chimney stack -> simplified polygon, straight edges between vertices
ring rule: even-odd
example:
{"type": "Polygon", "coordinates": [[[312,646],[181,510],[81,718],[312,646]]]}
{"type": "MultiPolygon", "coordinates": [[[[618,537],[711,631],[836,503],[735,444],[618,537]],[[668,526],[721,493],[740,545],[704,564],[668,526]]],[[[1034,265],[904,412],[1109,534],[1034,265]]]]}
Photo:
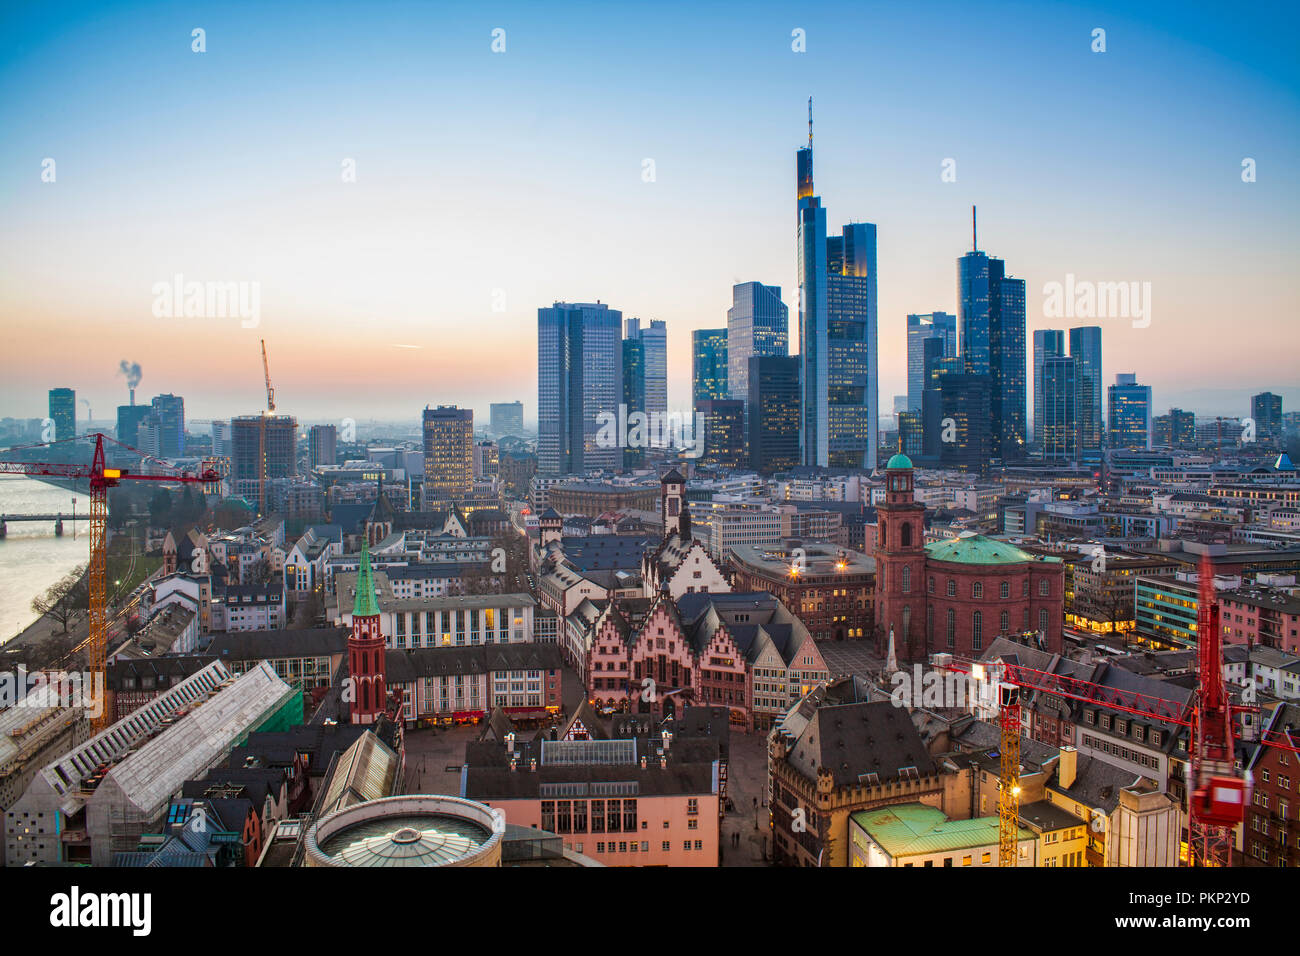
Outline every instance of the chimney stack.
{"type": "Polygon", "coordinates": [[[1068,789],[1073,785],[1077,774],[1077,752],[1075,748],[1067,745],[1060,748],[1058,768],[1058,777],[1061,787],[1068,789]]]}

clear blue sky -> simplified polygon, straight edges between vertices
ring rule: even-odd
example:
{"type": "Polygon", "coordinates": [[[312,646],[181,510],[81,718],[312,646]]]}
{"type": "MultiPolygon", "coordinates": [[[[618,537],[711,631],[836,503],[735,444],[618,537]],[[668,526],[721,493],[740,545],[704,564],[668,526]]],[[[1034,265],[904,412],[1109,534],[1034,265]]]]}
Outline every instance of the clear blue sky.
{"type": "Polygon", "coordinates": [[[414,417],[425,404],[523,399],[529,420],[536,415],[536,309],[557,299],[607,302],[629,315],[668,320],[671,404],[689,400],[689,331],[724,324],[733,281],[777,283],[795,314],[794,151],[806,138],[806,97],[815,96],[817,186],[834,229],[851,218],[879,224],[881,409],[905,389],[905,314],[955,308],[956,259],[969,245],[969,204],[980,204],[980,245],[1028,283],[1029,330],[1070,324],[1042,318],[1043,284],[1066,278],[1152,282],[1152,325],[1103,320],[1105,376],[1129,370],[1154,387],[1156,406],[1245,415],[1244,395],[1270,387],[1295,409],[1300,201],[1296,5],[1071,4],[1065,3],[589,4],[277,3],[8,5],[0,16],[0,308],[10,346],[0,414],[41,416],[49,386],[74,385],[102,418],[126,396],[119,358],[143,364],[142,394],[182,393],[192,418],[253,412],[262,401],[259,337],[267,338],[280,407],[305,419],[414,417]],[[262,323],[254,330],[227,319],[160,319],[151,314],[152,285],[173,277],[260,282],[262,323]],[[1241,182],[1242,158],[1257,160],[1258,182],[1241,182]],[[191,53],[192,28],[205,29],[207,53],[191,53]],[[43,158],[57,161],[57,182],[41,183],[43,158]],[[940,182],[943,159],[956,159],[957,182],[940,182]],[[1106,29],[1106,53],[1091,52],[1093,28],[1106,29]],[[357,182],[341,182],[343,160],[356,160],[357,182]],[[491,31],[505,29],[506,52],[493,54],[491,31]],[[793,29],[806,31],[806,53],[791,51],[793,29]],[[642,181],[643,160],[655,161],[655,182],[642,181]]]}

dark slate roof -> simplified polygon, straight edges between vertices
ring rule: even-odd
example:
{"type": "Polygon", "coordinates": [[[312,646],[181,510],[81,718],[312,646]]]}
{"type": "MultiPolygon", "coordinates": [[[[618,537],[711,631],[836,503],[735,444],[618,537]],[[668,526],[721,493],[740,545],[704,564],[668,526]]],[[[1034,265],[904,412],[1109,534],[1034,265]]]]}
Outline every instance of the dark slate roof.
{"type": "Polygon", "coordinates": [[[676,483],[681,484],[685,484],[685,479],[676,468],[672,468],[665,474],[661,478],[661,484],[676,483]]]}
{"type": "Polygon", "coordinates": [[[560,650],[557,644],[520,643],[386,650],[385,662],[387,679],[392,684],[408,683],[420,677],[464,675],[516,669],[557,670],[563,666],[560,650]]]}
{"type": "Polygon", "coordinates": [[[789,755],[790,762],[806,776],[815,780],[822,767],[829,770],[836,786],[858,785],[867,773],[876,773],[882,783],[900,779],[905,768],[915,768],[917,775],[924,776],[935,773],[935,765],[906,709],[898,707],[891,701],[822,706],[795,743],[789,755]]]}
{"type": "Polygon", "coordinates": [[[187,781],[183,784],[181,796],[191,798],[203,798],[215,788],[230,788],[238,791],[240,795],[261,806],[267,797],[277,800],[287,783],[284,768],[270,767],[242,767],[212,768],[203,778],[187,781]]]}
{"type": "Polygon", "coordinates": [[[303,725],[282,732],[260,732],[251,734],[245,744],[232,750],[226,765],[231,768],[243,768],[249,756],[256,757],[261,766],[276,767],[290,767],[298,753],[310,755],[309,766],[313,774],[324,774],[334,753],[344,751],[367,731],[366,726],[341,723],[327,725],[319,724],[303,725]]]}
{"type": "Polygon", "coordinates": [[[666,768],[660,766],[658,751],[661,740],[657,733],[636,740],[636,754],[648,757],[645,769],[636,763],[546,765],[542,759],[543,740],[516,741],[517,770],[511,771],[505,746],[494,742],[470,743],[466,745],[466,797],[485,801],[540,797],[540,784],[615,782],[637,784],[637,796],[692,794],[710,794],[713,788],[713,762],[719,758],[719,742],[715,739],[674,739],[669,748],[666,768]],[[537,760],[537,770],[529,770],[532,760],[537,760]]]}
{"type": "Polygon", "coordinates": [[[346,651],[350,628],[340,626],[294,630],[272,630],[237,632],[214,635],[208,649],[212,655],[225,660],[256,660],[294,658],[338,654],[346,651]]]}
{"type": "Polygon", "coordinates": [[[119,660],[107,666],[106,681],[108,689],[121,692],[123,677],[135,677],[139,688],[138,677],[151,676],[155,678],[155,687],[165,688],[176,685],[214,661],[214,657],[206,655],[185,655],[119,660]]]}
{"type": "Polygon", "coordinates": [[[1090,807],[1099,807],[1109,814],[1117,806],[1121,790],[1135,785],[1147,778],[1131,770],[1126,770],[1096,758],[1079,754],[1076,759],[1076,776],[1070,788],[1060,788],[1059,766],[1051,781],[1052,787],[1090,807]]]}
{"type": "Polygon", "coordinates": [[[564,558],[575,570],[584,573],[601,570],[619,570],[639,572],[642,560],[646,553],[656,547],[658,543],[654,537],[641,535],[617,535],[602,534],[583,537],[564,537],[561,542],[564,558]]]}
{"type": "Polygon", "coordinates": [[[341,527],[344,533],[351,534],[357,534],[363,530],[365,522],[373,509],[373,505],[368,503],[358,504],[336,504],[330,511],[331,522],[341,527]]]}

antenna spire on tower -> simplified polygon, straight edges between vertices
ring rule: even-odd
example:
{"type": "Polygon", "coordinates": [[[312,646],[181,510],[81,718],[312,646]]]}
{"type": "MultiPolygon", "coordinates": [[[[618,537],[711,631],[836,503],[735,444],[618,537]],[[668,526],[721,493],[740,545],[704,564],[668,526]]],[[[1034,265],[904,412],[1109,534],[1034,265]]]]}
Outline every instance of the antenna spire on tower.
{"type": "Polygon", "coordinates": [[[813,144],[813,128],[812,105],[812,96],[810,95],[808,103],[808,145],[810,149],[813,144]]]}
{"type": "Polygon", "coordinates": [[[976,207],[973,203],[972,208],[972,251],[978,252],[977,234],[976,227],[976,207]]]}

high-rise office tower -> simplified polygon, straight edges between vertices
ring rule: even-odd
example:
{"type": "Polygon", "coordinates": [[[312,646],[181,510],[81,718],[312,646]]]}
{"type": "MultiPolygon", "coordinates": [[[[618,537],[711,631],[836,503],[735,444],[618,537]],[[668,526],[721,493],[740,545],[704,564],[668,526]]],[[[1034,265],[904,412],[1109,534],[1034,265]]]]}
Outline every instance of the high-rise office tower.
{"type": "Polygon", "coordinates": [[[1251,397],[1251,417],[1255,423],[1257,445],[1267,449],[1276,449],[1281,447],[1283,434],[1282,421],[1282,396],[1269,392],[1264,392],[1251,397]]]}
{"type": "Polygon", "coordinates": [[[1119,449],[1150,449],[1152,436],[1152,394],[1151,387],[1138,384],[1134,373],[1121,373],[1116,375],[1116,383],[1109,387],[1109,447],[1119,449]]]}
{"type": "Polygon", "coordinates": [[[151,406],[143,405],[128,405],[117,407],[116,436],[118,441],[134,448],[139,448],[138,439],[139,427],[144,418],[152,412],[151,406]]]}
{"type": "Polygon", "coordinates": [[[1041,446],[1043,437],[1044,410],[1043,406],[1044,388],[1043,376],[1044,364],[1048,357],[1066,355],[1063,330],[1035,330],[1033,334],[1033,374],[1034,408],[1032,433],[1034,444],[1041,446]]]}
{"type": "Polygon", "coordinates": [[[233,453],[232,430],[230,421],[212,421],[211,426],[212,456],[230,458],[233,453]]]}
{"type": "Polygon", "coordinates": [[[992,376],[951,373],[941,376],[939,389],[931,391],[939,402],[937,436],[932,432],[926,437],[938,437],[937,450],[941,466],[983,476],[988,472],[993,440],[993,425],[991,411],[992,376]]]}
{"type": "Polygon", "coordinates": [[[523,436],[523,403],[519,401],[505,403],[490,403],[490,431],[495,437],[516,436],[523,436]]]}
{"type": "Polygon", "coordinates": [[[48,417],[54,421],[54,433],[52,440],[59,441],[76,438],[76,397],[75,390],[70,388],[55,388],[48,391],[48,417]]]}
{"type": "MultiPolygon", "coordinates": [[[[629,417],[634,413],[645,413],[645,342],[639,337],[634,338],[624,338],[622,342],[623,392],[622,400],[629,417]]],[[[626,469],[634,469],[644,464],[645,452],[643,447],[628,447],[623,449],[621,465],[626,469]]]]}
{"type": "Polygon", "coordinates": [[[1196,445],[1195,413],[1175,408],[1171,408],[1167,415],[1153,417],[1153,446],[1174,449],[1194,449],[1196,445]]]}
{"type": "Polygon", "coordinates": [[[182,457],[185,453],[184,438],[185,433],[184,418],[184,403],[182,397],[171,394],[160,394],[152,400],[152,414],[158,419],[159,435],[159,451],[150,453],[166,458],[182,457]]]}
{"type": "Polygon", "coordinates": [[[1078,361],[1074,357],[1052,354],[1045,358],[1042,370],[1042,416],[1035,428],[1045,461],[1071,461],[1079,454],[1079,434],[1078,403],[1082,393],[1077,383],[1078,361]]]}
{"type": "Polygon", "coordinates": [[[907,411],[921,411],[922,394],[926,386],[926,368],[927,342],[934,339],[939,340],[938,357],[955,357],[958,353],[957,317],[945,312],[934,312],[926,314],[908,314],[907,319],[907,341],[908,381],[907,411]]]}
{"type": "Polygon", "coordinates": [[[798,356],[751,356],[746,377],[749,389],[747,418],[749,459],[751,469],[766,475],[794,468],[799,462],[799,431],[801,423],[800,404],[801,396],[799,362],[798,356]]]}
{"type": "MultiPolygon", "coordinates": [[[[643,328],[639,318],[628,318],[625,322],[625,340],[634,340],[642,343],[643,394],[640,409],[650,415],[667,413],[667,370],[666,323],[661,320],[652,320],[643,328]]],[[[629,402],[629,412],[633,409],[629,402]]]]}
{"type": "Polygon", "coordinates": [[[323,465],[337,465],[337,428],[331,424],[312,425],[309,431],[309,466],[314,469],[323,465]]]}
{"type": "Polygon", "coordinates": [[[785,356],[789,354],[788,332],[789,326],[789,309],[782,301],[780,288],[752,281],[733,285],[733,304],[727,313],[727,383],[729,397],[747,402],[749,390],[748,375],[750,359],[757,356],[785,356]]]}
{"type": "Polygon", "coordinates": [[[800,291],[800,318],[799,325],[802,401],[801,455],[804,465],[875,469],[876,463],[878,423],[877,295],[876,225],[859,222],[842,227],[840,237],[826,237],[826,212],[814,192],[811,100],[809,110],[809,144],[797,151],[797,268],[800,291]]]}
{"type": "Polygon", "coordinates": [[[958,297],[962,355],[967,375],[989,375],[992,457],[1013,461],[1022,458],[1025,450],[1027,409],[1025,331],[1025,282],[1006,275],[1005,262],[979,251],[973,228],[973,249],[958,260],[958,297]]]}
{"type": "Polygon", "coordinates": [[[424,469],[423,490],[426,507],[440,508],[468,497],[472,493],[474,474],[473,451],[474,447],[472,410],[448,405],[423,410],[423,435],[424,469]]]}
{"type": "Polygon", "coordinates": [[[692,332],[692,402],[695,407],[702,401],[727,399],[730,395],[728,381],[728,328],[696,330],[692,332]]]}
{"type": "Polygon", "coordinates": [[[261,438],[263,422],[265,426],[266,478],[271,479],[289,477],[296,475],[297,421],[292,415],[249,415],[231,419],[232,463],[231,477],[234,481],[236,495],[251,495],[256,501],[258,480],[260,476],[259,459],[261,452],[261,438]]]}
{"type": "Polygon", "coordinates": [[[699,460],[701,464],[727,468],[740,468],[745,462],[745,442],[744,429],[745,421],[744,402],[728,399],[706,399],[696,404],[696,411],[703,423],[704,435],[703,453],[699,460]]]}
{"type": "Polygon", "coordinates": [[[478,479],[499,475],[500,471],[499,463],[500,459],[499,447],[496,442],[489,440],[475,442],[473,450],[473,476],[478,479]]]}
{"type": "Polygon", "coordinates": [[[1079,453],[1101,452],[1104,434],[1102,373],[1101,328],[1097,326],[1073,328],[1069,329],[1069,355],[1075,359],[1078,385],[1080,392],[1078,400],[1079,444],[1079,453]]]}
{"type": "Polygon", "coordinates": [[[553,476],[597,470],[618,470],[622,464],[622,447],[601,447],[597,440],[600,413],[617,415],[619,403],[624,402],[622,346],[622,313],[603,304],[556,303],[551,307],[538,309],[538,408],[539,420],[538,475],[553,476]]]}

